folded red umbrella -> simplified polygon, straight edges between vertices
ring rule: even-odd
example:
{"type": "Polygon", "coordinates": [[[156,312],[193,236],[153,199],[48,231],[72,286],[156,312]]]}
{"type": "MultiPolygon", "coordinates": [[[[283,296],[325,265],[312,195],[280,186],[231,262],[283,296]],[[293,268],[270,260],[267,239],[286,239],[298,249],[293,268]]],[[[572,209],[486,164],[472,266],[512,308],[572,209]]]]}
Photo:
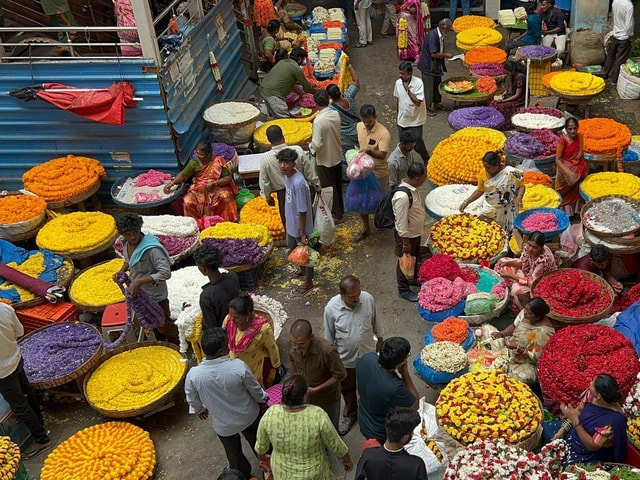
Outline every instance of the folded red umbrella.
{"type": "Polygon", "coordinates": [[[40,297],[46,298],[50,303],[55,303],[61,299],[66,288],[29,276],[0,262],[0,277],[4,278],[5,280],[25,289],[40,297]]]}

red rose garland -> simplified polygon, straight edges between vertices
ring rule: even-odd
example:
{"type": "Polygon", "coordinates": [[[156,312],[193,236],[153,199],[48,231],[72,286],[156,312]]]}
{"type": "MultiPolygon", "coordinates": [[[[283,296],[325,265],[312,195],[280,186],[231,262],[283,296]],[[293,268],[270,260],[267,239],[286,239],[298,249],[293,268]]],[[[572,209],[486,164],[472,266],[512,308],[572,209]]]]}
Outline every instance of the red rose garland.
{"type": "Polygon", "coordinates": [[[422,265],[420,266],[418,274],[418,281],[422,283],[435,278],[445,278],[452,281],[457,277],[461,277],[461,269],[457,262],[450,255],[439,253],[435,253],[432,257],[424,261],[422,265]]]}
{"type": "Polygon", "coordinates": [[[625,310],[629,307],[634,303],[640,300],[640,284],[637,284],[627,291],[627,292],[620,296],[615,298],[613,307],[611,312],[620,312],[625,310]]]}

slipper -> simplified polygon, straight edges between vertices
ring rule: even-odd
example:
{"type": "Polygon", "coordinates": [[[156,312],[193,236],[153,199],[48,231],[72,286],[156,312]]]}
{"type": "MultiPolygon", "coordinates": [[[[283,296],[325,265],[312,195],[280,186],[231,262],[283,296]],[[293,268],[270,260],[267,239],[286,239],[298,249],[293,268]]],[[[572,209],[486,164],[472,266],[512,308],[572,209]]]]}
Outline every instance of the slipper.
{"type": "Polygon", "coordinates": [[[289,275],[289,279],[293,280],[298,279],[304,279],[305,275],[305,272],[303,272],[295,271],[289,275]]]}
{"type": "Polygon", "coordinates": [[[36,457],[41,453],[49,449],[53,446],[53,443],[50,439],[49,442],[44,444],[38,444],[34,442],[29,450],[21,456],[23,460],[29,460],[36,457]]]}
{"type": "Polygon", "coordinates": [[[353,48],[363,48],[367,46],[367,44],[358,44],[360,43],[353,45],[353,48]]]}
{"type": "Polygon", "coordinates": [[[298,287],[294,288],[290,293],[290,298],[300,298],[313,295],[316,291],[314,286],[306,288],[298,287]]]}

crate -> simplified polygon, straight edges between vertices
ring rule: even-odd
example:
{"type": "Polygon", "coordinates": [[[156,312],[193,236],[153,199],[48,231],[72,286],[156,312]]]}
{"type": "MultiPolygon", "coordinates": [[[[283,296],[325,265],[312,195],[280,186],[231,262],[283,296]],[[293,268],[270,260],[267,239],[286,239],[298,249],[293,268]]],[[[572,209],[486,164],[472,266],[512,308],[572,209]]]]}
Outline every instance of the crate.
{"type": "Polygon", "coordinates": [[[542,79],[544,75],[550,73],[552,61],[540,62],[531,62],[529,72],[529,90],[531,95],[540,96],[548,96],[548,92],[544,87],[542,79]]]}
{"type": "Polygon", "coordinates": [[[74,321],[79,319],[79,312],[75,306],[69,302],[65,302],[57,304],[44,303],[30,308],[16,310],[16,314],[24,328],[25,334],[29,333],[37,329],[51,324],[69,320],[74,321]]]}

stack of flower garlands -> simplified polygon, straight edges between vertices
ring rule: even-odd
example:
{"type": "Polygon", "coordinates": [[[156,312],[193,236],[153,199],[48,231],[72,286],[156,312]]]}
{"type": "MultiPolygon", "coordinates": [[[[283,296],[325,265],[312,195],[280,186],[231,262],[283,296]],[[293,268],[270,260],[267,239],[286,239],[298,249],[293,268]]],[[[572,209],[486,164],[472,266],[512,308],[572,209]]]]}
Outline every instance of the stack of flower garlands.
{"type": "Polygon", "coordinates": [[[423,347],[419,355],[415,358],[413,363],[417,373],[426,381],[433,384],[441,384],[448,383],[451,379],[466,373],[468,363],[466,352],[459,343],[449,341],[445,340],[432,343],[423,347]]]}
{"type": "Polygon", "coordinates": [[[94,307],[102,307],[124,301],[125,298],[123,293],[113,279],[113,275],[119,272],[124,263],[123,259],[119,258],[96,265],[87,269],[75,278],[72,283],[69,292],[70,299],[75,303],[83,306],[94,307]]]}
{"type": "Polygon", "coordinates": [[[607,118],[592,118],[588,119],[580,120],[578,132],[583,135],[584,147],[585,153],[599,155],[616,154],[618,161],[618,171],[623,171],[621,162],[622,156],[629,146],[631,142],[631,133],[628,127],[623,124],[607,118]]]}
{"type": "Polygon", "coordinates": [[[541,184],[525,184],[525,194],[523,199],[521,212],[535,208],[558,208],[561,203],[561,197],[554,189],[541,184]]]}
{"type": "MultiPolygon", "coordinates": [[[[498,63],[484,62],[480,62],[469,66],[469,69],[472,76],[480,77],[484,76],[488,76],[493,78],[498,77],[503,77],[506,73],[502,64],[498,63]]],[[[476,47],[479,48],[493,48],[491,47],[476,47]]]]}
{"type": "Polygon", "coordinates": [[[26,189],[41,197],[48,202],[64,201],[84,194],[95,187],[100,180],[106,177],[105,168],[96,160],[91,158],[68,155],[69,156],[54,159],[32,168],[23,174],[22,178],[26,189]]]}
{"type": "MultiPolygon", "coordinates": [[[[505,119],[501,112],[493,107],[487,106],[481,106],[479,107],[469,107],[457,109],[451,112],[448,117],[448,121],[451,127],[458,130],[468,127],[500,128],[503,124],[505,119]]],[[[493,82],[494,92],[495,90],[495,81],[490,77],[481,77],[478,82],[483,79],[488,79],[493,82]]],[[[480,90],[479,86],[476,87],[480,90]]]]}
{"type": "Polygon", "coordinates": [[[44,214],[47,204],[45,200],[37,196],[24,194],[26,195],[14,195],[0,196],[0,226],[10,225],[31,220],[44,214]]]}
{"type": "Polygon", "coordinates": [[[546,89],[550,89],[551,87],[550,83],[552,78],[557,75],[563,73],[570,72],[574,72],[576,68],[573,68],[569,70],[563,70],[553,71],[544,75],[542,78],[543,85],[546,89]]]}
{"type": "Polygon", "coordinates": [[[72,254],[86,252],[109,244],[114,240],[116,233],[115,219],[110,215],[99,212],[75,212],[56,217],[47,223],[37,234],[36,242],[39,247],[53,251],[60,254],[72,254]]]}
{"type": "MultiPolygon", "coordinates": [[[[440,426],[457,441],[465,445],[470,445],[477,441],[489,439],[500,439],[509,444],[515,444],[541,433],[542,412],[539,402],[527,385],[514,379],[499,371],[493,370],[468,373],[451,381],[441,393],[436,403],[436,413],[440,426]]],[[[537,442],[532,447],[536,446],[537,442]]]]}
{"type": "Polygon", "coordinates": [[[473,28],[469,28],[461,32],[456,35],[456,46],[460,49],[466,51],[478,46],[498,46],[502,40],[502,34],[494,28],[482,27],[475,27],[473,28]]]}
{"type": "Polygon", "coordinates": [[[277,195],[275,193],[271,195],[275,202],[275,206],[270,206],[263,197],[256,197],[245,204],[240,213],[240,223],[251,223],[264,225],[268,228],[270,236],[276,241],[286,239],[286,233],[279,214],[277,195]]]}
{"type": "Polygon", "coordinates": [[[584,178],[580,185],[581,191],[590,199],[598,198],[607,195],[622,195],[634,198],[640,201],[640,179],[634,175],[629,173],[605,172],[601,172],[591,174],[584,178]]]}
{"type": "Polygon", "coordinates": [[[556,53],[556,49],[548,46],[542,45],[531,45],[519,47],[517,51],[520,55],[530,59],[540,60],[545,59],[553,58],[556,53]]]}
{"type": "Polygon", "coordinates": [[[549,82],[551,88],[560,95],[566,95],[579,97],[596,95],[604,90],[605,86],[605,80],[590,73],[576,72],[567,71],[558,74],[552,77],[549,82]]]}
{"type": "Polygon", "coordinates": [[[85,480],[89,479],[146,480],[153,476],[156,463],[155,447],[147,431],[127,422],[107,422],[86,428],[76,433],[63,442],[50,453],[46,459],[40,475],[41,480],[85,480]]]}
{"type": "Polygon", "coordinates": [[[490,18],[482,16],[472,15],[465,15],[456,18],[453,23],[452,28],[457,33],[467,30],[471,28],[481,27],[490,28],[495,28],[495,22],[490,18]]]}
{"type": "Polygon", "coordinates": [[[476,46],[465,53],[464,62],[467,66],[473,66],[477,64],[498,64],[502,65],[506,62],[507,56],[505,51],[499,48],[491,46],[476,46]]]}
{"type": "MultiPolygon", "coordinates": [[[[434,189],[429,192],[425,200],[425,204],[430,215],[434,218],[440,218],[459,213],[459,207],[476,189],[476,185],[466,184],[451,184],[441,186],[434,189]]],[[[483,198],[479,198],[465,208],[465,213],[480,215],[482,211],[483,198]]]]}
{"type": "Polygon", "coordinates": [[[429,181],[438,186],[455,183],[476,184],[478,173],[483,167],[482,159],[487,152],[501,150],[506,140],[506,136],[501,132],[492,129],[480,127],[467,127],[454,133],[444,140],[438,143],[433,152],[427,167],[429,181]]]}
{"type": "Polygon", "coordinates": [[[494,258],[505,250],[506,234],[499,224],[493,221],[486,221],[470,214],[457,214],[441,219],[431,227],[431,244],[436,252],[445,253],[460,261],[477,262],[494,258]]]}
{"type": "Polygon", "coordinates": [[[507,139],[504,146],[505,152],[528,159],[540,159],[555,156],[557,143],[560,138],[550,130],[546,129],[542,129],[527,133],[516,133],[507,139]]]}
{"type": "Polygon", "coordinates": [[[221,222],[212,227],[207,228],[200,233],[200,239],[201,241],[207,238],[228,239],[244,239],[251,238],[255,239],[260,247],[265,246],[271,239],[267,226],[250,223],[237,224],[232,222],[221,222]]]}
{"type": "Polygon", "coordinates": [[[171,348],[157,345],[136,348],[120,353],[108,359],[92,372],[87,380],[85,393],[90,404],[104,411],[117,412],[127,412],[136,410],[146,407],[160,399],[172,390],[182,379],[186,372],[187,364],[180,353],[171,348]]]}
{"type": "Polygon", "coordinates": [[[561,129],[565,123],[565,119],[544,111],[537,112],[526,109],[517,113],[512,116],[512,123],[517,128],[532,130],[547,129],[554,130],[561,129]]]}
{"type": "Polygon", "coordinates": [[[288,145],[302,145],[310,141],[312,134],[312,123],[306,119],[302,120],[288,119],[277,119],[265,123],[258,127],[254,132],[254,141],[261,147],[265,149],[269,149],[270,143],[266,136],[266,131],[269,126],[276,125],[281,127],[285,140],[288,145]]]}
{"type": "Polygon", "coordinates": [[[546,407],[556,411],[561,403],[578,405],[581,395],[597,375],[603,373],[611,375],[616,379],[623,394],[627,394],[633,385],[640,370],[640,363],[632,343],[622,334],[610,327],[595,324],[571,325],[557,331],[548,342],[540,357],[538,364],[538,375],[546,407]]]}
{"type": "Polygon", "coordinates": [[[21,454],[19,446],[16,443],[12,442],[10,436],[0,436],[0,456],[2,459],[0,462],[0,478],[9,480],[13,479],[18,470],[20,463],[21,454]]]}

